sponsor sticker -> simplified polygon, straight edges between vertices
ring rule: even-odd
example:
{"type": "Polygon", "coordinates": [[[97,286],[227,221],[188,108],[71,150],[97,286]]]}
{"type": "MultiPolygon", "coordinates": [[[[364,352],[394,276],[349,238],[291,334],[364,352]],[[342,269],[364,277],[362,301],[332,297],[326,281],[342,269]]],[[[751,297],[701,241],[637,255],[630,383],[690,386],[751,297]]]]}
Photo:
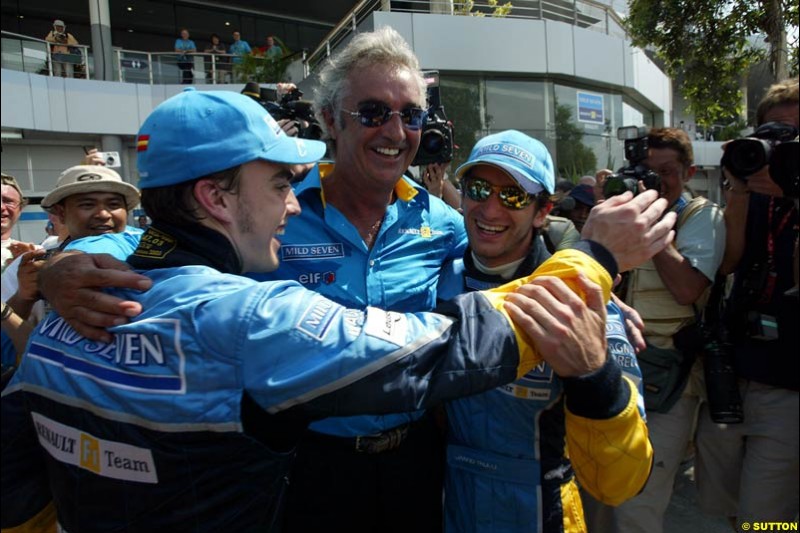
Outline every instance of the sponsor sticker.
{"type": "Polygon", "coordinates": [[[281,261],[311,260],[316,259],[344,258],[344,245],[341,243],[319,243],[317,244],[287,245],[282,245],[280,249],[281,257],[281,261]]]}
{"type": "Polygon", "coordinates": [[[136,482],[155,484],[159,482],[151,450],[113,441],[101,439],[73,427],[62,424],[36,412],[31,413],[40,444],[55,460],[87,470],[104,477],[136,482]]]}
{"type": "Polygon", "coordinates": [[[416,235],[422,237],[420,238],[429,239],[435,236],[443,235],[443,231],[439,230],[435,230],[428,226],[422,226],[419,228],[402,228],[398,229],[398,234],[403,235],[416,235]]]}
{"type": "Polygon", "coordinates": [[[64,372],[85,377],[107,385],[123,389],[154,393],[179,394],[185,392],[184,357],[179,334],[180,325],[176,319],[148,319],[136,323],[140,327],[158,323],[158,333],[141,331],[133,332],[121,331],[115,334],[113,343],[99,343],[88,341],[68,325],[63,318],[51,313],[39,325],[38,333],[55,343],[33,342],[29,345],[28,357],[39,362],[61,368],[64,372]]]}
{"type": "Polygon", "coordinates": [[[156,259],[163,259],[177,247],[177,240],[170,235],[156,229],[151,226],[142,235],[138,246],[134,253],[135,256],[156,259]]]}
{"type": "Polygon", "coordinates": [[[325,272],[309,272],[300,274],[298,278],[299,283],[306,285],[316,285],[322,283],[327,285],[335,282],[336,278],[335,272],[331,271],[325,272]]]}
{"type": "Polygon", "coordinates": [[[343,310],[343,307],[327,299],[317,298],[306,310],[301,316],[300,320],[296,326],[296,329],[320,341],[324,339],[328,332],[335,316],[343,310]]]}
{"type": "Polygon", "coordinates": [[[524,165],[529,168],[533,168],[536,160],[532,153],[516,145],[507,143],[495,143],[481,148],[475,153],[475,158],[487,155],[497,154],[515,159],[524,165]]]}
{"type": "Polygon", "coordinates": [[[500,387],[499,390],[504,393],[519,399],[541,401],[549,401],[553,392],[548,388],[536,388],[517,383],[512,383],[500,387]]]}
{"type": "Polygon", "coordinates": [[[364,330],[365,334],[377,338],[381,339],[401,347],[406,345],[406,339],[408,324],[405,315],[393,312],[389,312],[373,307],[368,307],[367,312],[367,318],[364,330]]]}

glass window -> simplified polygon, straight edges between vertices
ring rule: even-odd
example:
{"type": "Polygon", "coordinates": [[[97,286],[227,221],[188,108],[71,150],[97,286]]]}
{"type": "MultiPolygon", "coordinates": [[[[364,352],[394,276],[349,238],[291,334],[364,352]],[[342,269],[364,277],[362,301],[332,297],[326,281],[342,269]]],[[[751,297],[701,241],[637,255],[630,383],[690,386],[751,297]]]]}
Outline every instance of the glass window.
{"type": "Polygon", "coordinates": [[[571,87],[555,84],[554,89],[554,124],[556,132],[556,165],[560,177],[576,180],[583,175],[594,175],[599,168],[608,168],[615,169],[624,163],[622,142],[616,139],[616,130],[621,124],[623,115],[622,100],[621,96],[594,90],[571,87]]]}
{"type": "Polygon", "coordinates": [[[451,170],[454,170],[467,159],[470,151],[476,140],[481,137],[484,131],[480,93],[480,77],[470,77],[440,76],[440,91],[441,101],[448,119],[453,122],[455,143],[457,146],[451,166],[451,170]]]}
{"type": "Polygon", "coordinates": [[[489,129],[499,131],[510,129],[525,129],[542,130],[546,129],[547,116],[545,102],[545,83],[536,81],[506,80],[494,80],[488,79],[486,83],[486,124],[489,129]]]}

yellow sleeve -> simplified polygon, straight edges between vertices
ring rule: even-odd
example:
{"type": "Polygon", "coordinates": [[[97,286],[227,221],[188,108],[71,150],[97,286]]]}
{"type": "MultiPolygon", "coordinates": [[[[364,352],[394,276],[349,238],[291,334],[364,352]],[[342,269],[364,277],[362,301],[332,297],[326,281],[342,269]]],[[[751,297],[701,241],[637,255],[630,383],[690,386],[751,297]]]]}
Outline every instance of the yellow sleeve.
{"type": "Polygon", "coordinates": [[[57,529],[57,517],[54,503],[51,502],[34,516],[21,525],[2,529],[2,533],[56,533],[57,529]]]}
{"type": "Polygon", "coordinates": [[[609,419],[590,419],[575,415],[565,408],[567,452],[580,485],[599,501],[608,505],[617,506],[641,492],[649,477],[653,459],[653,449],[649,440],[647,427],[639,412],[637,405],[637,388],[627,377],[622,377],[631,391],[628,404],[618,415],[609,419]]]}
{"type": "Polygon", "coordinates": [[[503,307],[506,296],[524,284],[539,276],[554,276],[561,279],[585,301],[585,296],[576,284],[576,279],[581,272],[588,277],[590,281],[600,285],[603,293],[604,303],[607,303],[610,297],[613,280],[605,268],[588,254],[577,250],[570,249],[558,252],[542,264],[529,276],[515,280],[496,288],[482,292],[489,300],[494,308],[502,313],[513,329],[520,349],[520,363],[517,378],[522,377],[543,359],[537,354],[525,335],[515,325],[503,307]]]}

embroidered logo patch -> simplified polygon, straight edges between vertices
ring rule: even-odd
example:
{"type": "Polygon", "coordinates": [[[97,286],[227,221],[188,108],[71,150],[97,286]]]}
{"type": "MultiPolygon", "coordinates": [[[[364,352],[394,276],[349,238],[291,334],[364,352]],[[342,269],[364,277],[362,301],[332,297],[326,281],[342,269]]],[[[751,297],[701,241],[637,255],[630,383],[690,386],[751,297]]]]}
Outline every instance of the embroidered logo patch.
{"type": "Polygon", "coordinates": [[[61,462],[79,467],[104,477],[136,482],[155,484],[158,480],[154,461],[151,450],[117,442],[97,438],[76,428],[59,423],[37,412],[31,414],[40,444],[52,457],[61,462]]]}
{"type": "Polygon", "coordinates": [[[146,232],[142,235],[138,246],[133,255],[140,257],[155,259],[163,259],[177,247],[177,239],[168,234],[149,226],[146,232]]]}
{"type": "Polygon", "coordinates": [[[344,258],[344,245],[341,243],[319,243],[317,244],[287,245],[281,246],[281,260],[285,261],[304,260],[334,258],[344,258]]]}

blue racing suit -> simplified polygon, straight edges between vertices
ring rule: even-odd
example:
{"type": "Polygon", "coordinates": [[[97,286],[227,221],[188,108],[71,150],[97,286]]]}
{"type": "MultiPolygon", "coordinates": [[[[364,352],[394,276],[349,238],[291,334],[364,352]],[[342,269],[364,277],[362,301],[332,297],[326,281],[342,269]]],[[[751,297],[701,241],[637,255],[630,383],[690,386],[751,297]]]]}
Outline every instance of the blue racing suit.
{"type": "MultiPolygon", "coordinates": [[[[181,228],[155,223],[145,233],[129,263],[153,279],[153,288],[143,293],[119,289],[111,292],[142,304],[144,312],[129,323],[112,329],[116,339],[110,344],[88,341],[52,312],[37,328],[18,371],[2,395],[2,528],[30,525],[53,509],[47,503],[51,493],[61,526],[68,532],[99,531],[265,531],[277,529],[294,445],[311,418],[415,409],[510,382],[526,373],[539,359],[503,311],[504,294],[519,285],[519,281],[493,291],[465,295],[444,306],[445,314],[410,314],[346,308],[291,281],[259,283],[231,273],[241,271],[237,256],[226,237],[202,226],[181,228]],[[45,462],[48,479],[34,476],[45,462]]],[[[605,252],[585,242],[576,250],[564,251],[538,271],[567,278],[585,272],[609,294],[615,266],[605,252]]]]}
{"type": "MultiPolygon", "coordinates": [[[[653,455],[644,421],[644,407],[641,394],[641,374],[632,347],[627,338],[621,311],[614,303],[608,303],[606,327],[609,359],[603,368],[587,377],[560,379],[546,362],[541,363],[519,380],[484,393],[447,402],[448,436],[445,494],[445,532],[452,533],[586,532],[586,526],[576,480],[593,496],[604,503],[617,504],[637,494],[648,478],[653,455]]],[[[482,273],[475,267],[469,249],[463,259],[444,272],[439,288],[442,297],[499,286],[505,282],[501,278],[482,273]]],[[[550,256],[540,237],[536,237],[530,253],[516,271],[515,278],[530,273],[550,256]]]]}

